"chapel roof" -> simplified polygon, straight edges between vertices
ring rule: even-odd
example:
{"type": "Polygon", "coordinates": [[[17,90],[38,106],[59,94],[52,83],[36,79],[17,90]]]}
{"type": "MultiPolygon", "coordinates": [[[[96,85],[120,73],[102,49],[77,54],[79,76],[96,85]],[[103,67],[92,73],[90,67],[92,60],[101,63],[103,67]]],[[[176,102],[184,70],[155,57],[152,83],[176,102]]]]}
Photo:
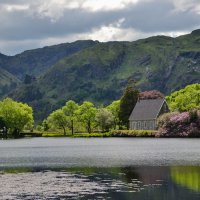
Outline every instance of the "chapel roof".
{"type": "Polygon", "coordinates": [[[165,103],[165,99],[161,99],[161,98],[159,99],[154,99],[138,100],[138,101],[135,106],[135,107],[132,112],[129,118],[129,120],[147,120],[156,119],[157,117],[158,116],[163,104],[165,103]]]}

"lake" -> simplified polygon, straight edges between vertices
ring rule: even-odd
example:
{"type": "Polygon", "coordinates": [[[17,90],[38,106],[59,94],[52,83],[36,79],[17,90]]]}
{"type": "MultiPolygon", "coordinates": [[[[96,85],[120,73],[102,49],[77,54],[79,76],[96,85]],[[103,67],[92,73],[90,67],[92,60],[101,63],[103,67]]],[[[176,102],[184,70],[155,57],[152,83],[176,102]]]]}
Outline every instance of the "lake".
{"type": "Polygon", "coordinates": [[[200,139],[166,139],[144,138],[44,138],[33,138],[31,139],[9,140],[0,140],[0,196],[2,200],[34,200],[47,199],[51,200],[78,199],[122,199],[151,200],[187,200],[185,199],[195,200],[200,199],[200,139]]]}

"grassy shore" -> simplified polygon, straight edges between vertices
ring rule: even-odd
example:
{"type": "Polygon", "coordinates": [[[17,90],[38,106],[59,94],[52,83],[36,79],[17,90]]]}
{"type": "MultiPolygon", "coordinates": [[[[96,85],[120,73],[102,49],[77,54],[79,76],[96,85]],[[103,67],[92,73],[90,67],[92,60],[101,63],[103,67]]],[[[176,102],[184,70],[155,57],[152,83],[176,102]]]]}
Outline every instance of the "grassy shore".
{"type": "Polygon", "coordinates": [[[115,130],[111,132],[112,137],[155,137],[155,136],[157,132],[158,131],[152,130],[115,130]]]}
{"type": "Polygon", "coordinates": [[[72,135],[69,133],[68,132],[65,136],[62,132],[40,132],[36,131],[32,132],[24,132],[23,135],[25,137],[64,137],[81,138],[89,138],[93,137],[97,138],[112,137],[155,137],[156,131],[148,130],[114,130],[109,132],[103,133],[96,132],[94,133],[76,133],[73,135],[72,135]]]}

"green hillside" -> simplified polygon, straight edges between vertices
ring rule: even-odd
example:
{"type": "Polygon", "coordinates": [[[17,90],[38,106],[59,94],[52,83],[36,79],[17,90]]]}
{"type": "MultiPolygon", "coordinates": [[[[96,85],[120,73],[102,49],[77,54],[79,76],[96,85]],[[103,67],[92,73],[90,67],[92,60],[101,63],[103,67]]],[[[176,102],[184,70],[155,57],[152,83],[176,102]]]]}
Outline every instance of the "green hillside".
{"type": "Polygon", "coordinates": [[[40,76],[47,69],[58,61],[64,57],[68,56],[77,52],[83,49],[96,45],[99,42],[88,40],[84,41],[78,41],[71,43],[65,43],[57,45],[44,47],[39,49],[29,50],[15,56],[4,56],[2,59],[0,55],[0,67],[1,67],[8,71],[12,74],[23,80],[23,79],[26,73],[27,74],[35,76],[40,76]]]}
{"type": "Polygon", "coordinates": [[[3,96],[11,92],[20,84],[20,80],[18,79],[14,76],[8,72],[0,68],[0,99],[4,97],[3,96]]]}
{"type": "MultiPolygon", "coordinates": [[[[23,84],[14,91],[10,96],[15,99],[30,103],[35,109],[37,119],[43,119],[48,113],[64,104],[67,100],[72,99],[78,102],[89,100],[95,102],[97,105],[110,103],[112,100],[120,98],[123,90],[129,79],[136,79],[139,90],[148,90],[155,89],[159,90],[165,94],[168,94],[185,86],[192,83],[199,83],[200,77],[200,31],[196,30],[189,34],[176,38],[172,38],[164,36],[158,36],[132,42],[109,42],[105,43],[91,42],[91,46],[72,53],[62,57],[50,67],[43,66],[41,61],[43,57],[42,52],[39,56],[39,60],[33,53],[31,58],[38,62],[34,65],[37,69],[37,74],[34,70],[30,70],[29,74],[36,75],[38,79],[29,84],[23,84]],[[38,73],[40,69],[42,73],[38,73]]],[[[13,69],[11,65],[9,70],[13,69]]]]}

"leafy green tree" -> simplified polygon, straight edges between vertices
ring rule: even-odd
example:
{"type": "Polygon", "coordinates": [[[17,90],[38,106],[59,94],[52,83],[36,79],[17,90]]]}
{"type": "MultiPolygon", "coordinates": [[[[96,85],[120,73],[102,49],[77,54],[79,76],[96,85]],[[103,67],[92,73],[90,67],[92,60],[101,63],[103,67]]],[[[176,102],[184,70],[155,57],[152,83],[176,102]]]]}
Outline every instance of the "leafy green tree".
{"type": "Polygon", "coordinates": [[[136,104],[138,99],[139,92],[136,88],[135,90],[135,82],[131,80],[128,84],[120,101],[120,105],[119,118],[121,123],[129,129],[129,117],[132,111],[136,104]]]}
{"type": "Polygon", "coordinates": [[[42,123],[42,128],[45,132],[46,131],[50,128],[49,127],[47,120],[44,120],[42,123]]]}
{"type": "Polygon", "coordinates": [[[108,107],[107,105],[107,110],[109,110],[112,114],[114,118],[114,125],[113,123],[115,130],[118,124],[119,126],[119,118],[120,104],[120,100],[116,100],[118,101],[113,101],[108,107]]]}
{"type": "Polygon", "coordinates": [[[104,108],[100,108],[100,110],[99,108],[96,114],[96,117],[95,118],[98,125],[101,128],[102,132],[110,131],[108,130],[113,126],[114,122],[114,117],[112,113],[108,110],[104,108]]]}
{"type": "Polygon", "coordinates": [[[4,122],[5,122],[6,126],[13,135],[15,137],[19,137],[21,131],[26,128],[32,128],[34,122],[33,117],[33,111],[31,107],[30,107],[26,104],[16,102],[9,98],[7,98],[0,102],[0,115],[4,122]]]}
{"type": "Polygon", "coordinates": [[[95,123],[95,118],[97,110],[94,105],[93,103],[86,101],[79,107],[77,114],[78,112],[80,120],[83,124],[84,124],[89,134],[90,132],[91,134],[93,124],[95,123]]]}
{"type": "Polygon", "coordinates": [[[68,101],[64,107],[62,109],[64,113],[70,122],[69,125],[70,130],[71,128],[71,133],[73,136],[74,132],[74,122],[77,121],[78,114],[77,111],[79,106],[74,101],[70,100],[71,101],[68,101]]]}
{"type": "Polygon", "coordinates": [[[62,128],[65,136],[66,136],[66,127],[67,127],[69,122],[67,118],[62,109],[59,109],[55,111],[50,114],[47,119],[47,123],[49,127],[60,128],[62,128]]]}
{"type": "Polygon", "coordinates": [[[171,111],[178,111],[182,112],[191,110],[192,109],[200,109],[200,84],[191,84],[193,85],[189,85],[183,89],[182,89],[171,94],[171,95],[166,97],[166,99],[170,108],[171,111]]]}

